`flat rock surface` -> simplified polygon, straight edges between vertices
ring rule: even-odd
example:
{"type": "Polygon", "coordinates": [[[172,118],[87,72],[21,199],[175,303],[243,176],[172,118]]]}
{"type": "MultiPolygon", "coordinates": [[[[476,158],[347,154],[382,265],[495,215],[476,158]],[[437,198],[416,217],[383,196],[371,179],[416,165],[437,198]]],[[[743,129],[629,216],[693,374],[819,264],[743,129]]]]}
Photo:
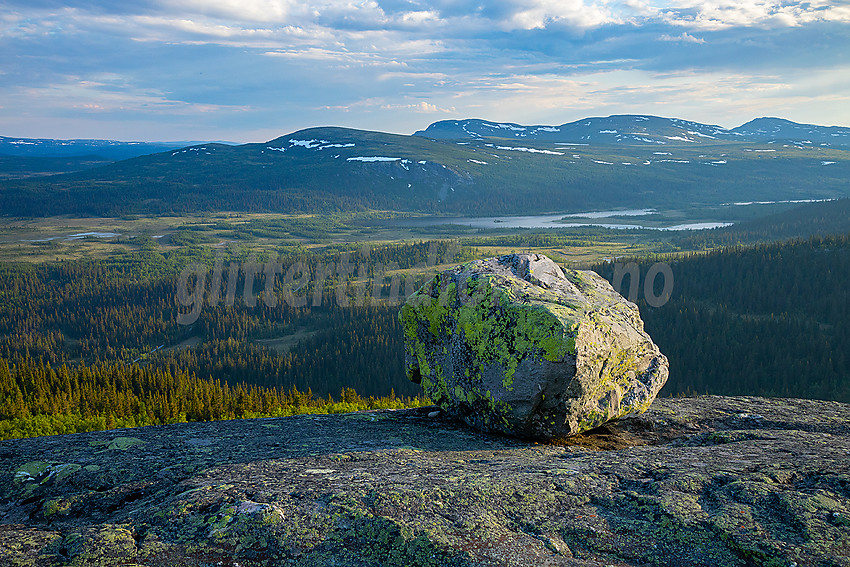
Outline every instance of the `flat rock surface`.
{"type": "Polygon", "coordinates": [[[558,444],[536,444],[479,432],[443,416],[429,417],[429,409],[182,424],[0,442],[0,566],[15,565],[240,565],[413,565],[596,566],[693,565],[850,566],[850,405],[806,400],[706,396],[656,399],[649,411],[558,444]]]}

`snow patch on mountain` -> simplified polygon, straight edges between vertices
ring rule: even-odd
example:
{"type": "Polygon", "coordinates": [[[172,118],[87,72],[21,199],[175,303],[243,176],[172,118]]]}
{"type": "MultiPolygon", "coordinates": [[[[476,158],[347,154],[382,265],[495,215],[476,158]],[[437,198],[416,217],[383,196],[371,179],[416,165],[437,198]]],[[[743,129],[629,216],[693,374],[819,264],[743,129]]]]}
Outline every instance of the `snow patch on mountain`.
{"type": "MultiPolygon", "coordinates": [[[[198,152],[204,151],[206,155],[212,155],[207,149],[206,147],[191,147],[193,148],[188,148],[174,152],[170,155],[174,156],[180,153],[194,152],[198,152]]],[[[215,147],[210,149],[215,150],[215,147]]]]}
{"type": "Polygon", "coordinates": [[[717,139],[716,136],[709,135],[696,131],[687,131],[688,134],[711,139],[717,139]]]}
{"type": "Polygon", "coordinates": [[[326,140],[316,139],[305,140],[295,139],[290,139],[288,147],[278,147],[266,146],[268,150],[283,152],[296,147],[302,147],[306,149],[311,149],[322,150],[330,148],[346,148],[355,147],[355,143],[333,143],[326,140]]]}
{"type": "Polygon", "coordinates": [[[368,156],[357,156],[347,158],[347,161],[352,162],[356,161],[361,162],[388,162],[399,161],[403,159],[399,157],[368,156]]]}
{"type": "Polygon", "coordinates": [[[330,143],[325,140],[314,140],[316,139],[308,140],[303,140],[289,139],[290,147],[294,147],[298,146],[303,147],[310,149],[320,146],[320,145],[330,143]]]}
{"type": "Polygon", "coordinates": [[[667,143],[666,141],[647,138],[635,135],[631,135],[631,138],[635,140],[640,141],[647,143],[666,145],[667,143]]]}
{"type": "Polygon", "coordinates": [[[343,144],[329,144],[318,147],[317,149],[322,150],[329,148],[344,148],[355,147],[355,143],[345,143],[343,144]]]}
{"type": "Polygon", "coordinates": [[[524,147],[502,146],[496,146],[493,144],[485,144],[485,146],[494,147],[501,150],[514,151],[551,155],[564,155],[564,152],[559,152],[548,150],[544,150],[533,148],[524,147]]]}

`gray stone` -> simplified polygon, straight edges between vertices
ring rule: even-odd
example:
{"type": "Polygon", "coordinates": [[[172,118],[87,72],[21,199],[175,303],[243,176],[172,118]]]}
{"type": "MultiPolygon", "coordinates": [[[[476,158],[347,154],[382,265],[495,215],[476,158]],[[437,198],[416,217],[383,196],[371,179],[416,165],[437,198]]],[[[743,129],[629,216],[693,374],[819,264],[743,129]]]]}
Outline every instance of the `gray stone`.
{"type": "Polygon", "coordinates": [[[409,379],[422,385],[425,393],[448,413],[481,430],[539,439],[571,436],[598,427],[610,420],[645,412],[668,377],[668,361],[644,330],[638,309],[615,291],[607,281],[591,271],[564,270],[548,257],[536,254],[513,254],[496,258],[474,261],[437,275],[404,303],[400,315],[405,335],[406,362],[409,379]]]}
{"type": "Polygon", "coordinates": [[[477,432],[446,416],[427,418],[433,408],[332,415],[172,424],[119,433],[146,441],[123,451],[105,449],[119,432],[111,431],[0,441],[0,566],[31,567],[144,565],[148,567],[206,566],[471,567],[561,566],[565,567],[784,566],[788,565],[850,567],[850,405],[827,401],[705,396],[694,398],[657,398],[648,411],[554,445],[477,432]],[[49,473],[69,463],[83,467],[62,479],[49,473]],[[209,447],[185,444],[186,439],[211,439],[209,447]]]}

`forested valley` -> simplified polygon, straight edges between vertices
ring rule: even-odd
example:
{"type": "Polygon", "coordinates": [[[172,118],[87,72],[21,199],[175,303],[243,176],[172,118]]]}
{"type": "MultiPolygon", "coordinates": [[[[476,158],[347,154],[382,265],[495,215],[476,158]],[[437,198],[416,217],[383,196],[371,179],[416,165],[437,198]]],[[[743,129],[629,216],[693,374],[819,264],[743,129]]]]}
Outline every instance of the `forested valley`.
{"type": "MultiPolygon", "coordinates": [[[[669,301],[659,308],[650,307],[644,297],[646,282],[641,282],[638,303],[646,329],[670,360],[670,377],[661,395],[715,394],[796,397],[850,401],[850,298],[847,279],[850,269],[850,234],[744,247],[729,247],[706,253],[636,259],[643,278],[654,262],[669,262],[674,278],[674,290],[669,301]]],[[[600,274],[613,282],[614,264],[608,263],[594,266],[600,274]]],[[[660,296],[664,278],[655,277],[653,293],[660,296]]],[[[620,292],[629,295],[630,279],[624,276],[620,292]]]]}
{"type": "MultiPolygon", "coordinates": [[[[123,257],[33,265],[4,263],[0,269],[0,433],[3,438],[183,421],[427,404],[404,375],[402,339],[397,317],[399,302],[435,270],[481,256],[477,247],[497,244],[481,238],[373,246],[328,246],[317,252],[290,246],[277,250],[280,269],[269,301],[261,267],[255,275],[253,301],[246,298],[246,265],[267,263],[269,251],[256,256],[243,248],[216,253],[199,245],[163,252],[150,240],[123,257]],[[192,263],[209,270],[203,290],[203,304],[191,324],[177,324],[193,307],[187,300],[200,281],[189,278],[181,295],[179,273],[192,263]]],[[[720,394],[806,397],[850,402],[850,309],[846,278],[850,271],[850,234],[744,247],[728,247],[708,252],[634,258],[644,276],[654,262],[668,262],[675,278],[671,300],[657,308],[637,299],[647,330],[670,360],[670,378],[661,395],[720,394]]],[[[611,281],[613,262],[592,266],[611,281]]],[[[537,240],[577,242],[554,234],[537,240]]],[[[631,282],[623,280],[624,295],[631,282]]]]}

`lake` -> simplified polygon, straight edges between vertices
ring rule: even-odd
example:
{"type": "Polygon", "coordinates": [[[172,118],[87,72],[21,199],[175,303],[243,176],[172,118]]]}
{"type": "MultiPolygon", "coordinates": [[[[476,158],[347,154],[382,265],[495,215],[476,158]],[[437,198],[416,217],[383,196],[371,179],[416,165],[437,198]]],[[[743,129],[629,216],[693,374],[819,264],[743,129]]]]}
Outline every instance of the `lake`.
{"type": "Polygon", "coordinates": [[[655,209],[627,209],[629,210],[595,211],[576,213],[565,213],[522,216],[460,217],[432,217],[412,219],[407,219],[402,223],[406,226],[456,225],[490,229],[507,228],[570,228],[588,226],[593,226],[614,229],[688,230],[700,230],[728,226],[734,224],[730,222],[700,222],[663,226],[646,226],[638,224],[632,224],[597,222],[591,219],[601,219],[628,216],[638,217],[655,213],[655,209]],[[574,218],[590,219],[585,222],[564,222],[564,220],[574,218]]]}

